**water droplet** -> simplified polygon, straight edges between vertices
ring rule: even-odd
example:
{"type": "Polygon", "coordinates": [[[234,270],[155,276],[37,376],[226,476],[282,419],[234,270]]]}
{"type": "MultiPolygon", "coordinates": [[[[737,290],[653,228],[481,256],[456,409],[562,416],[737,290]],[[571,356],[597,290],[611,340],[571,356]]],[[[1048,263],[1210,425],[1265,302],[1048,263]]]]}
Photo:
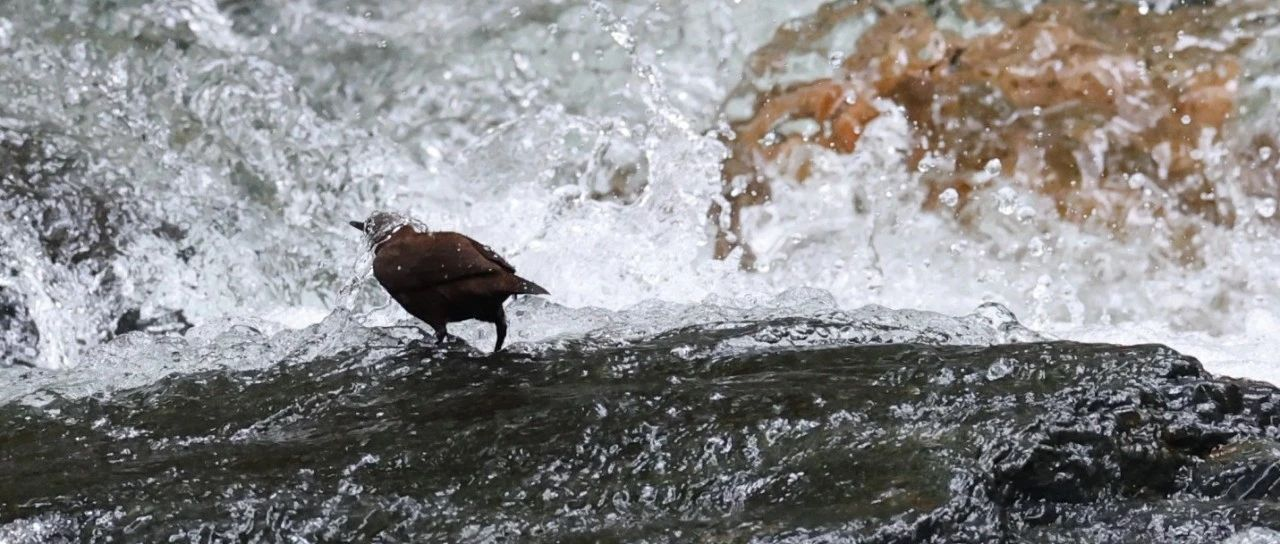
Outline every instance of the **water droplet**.
{"type": "Polygon", "coordinates": [[[1181,116],[1180,120],[1181,124],[1185,125],[1189,125],[1191,122],[1191,118],[1189,115],[1185,114],[1181,116]]]}
{"type": "Polygon", "coordinates": [[[6,49],[10,48],[12,44],[13,24],[6,18],[0,17],[0,50],[6,49]]]}
{"type": "Polygon", "coordinates": [[[528,73],[530,66],[530,62],[527,56],[521,53],[515,52],[512,55],[512,61],[516,68],[521,72],[528,73]]]}
{"type": "Polygon", "coordinates": [[[953,208],[957,206],[959,199],[958,192],[953,188],[947,188],[938,195],[938,202],[949,208],[953,208]]]}
{"type": "Polygon", "coordinates": [[[1027,247],[1029,252],[1032,257],[1040,257],[1044,255],[1045,251],[1045,243],[1043,239],[1037,236],[1032,238],[1028,243],[1027,247]]]}
{"type": "Polygon", "coordinates": [[[610,26],[609,33],[613,40],[619,45],[628,50],[634,49],[635,45],[634,39],[624,25],[616,23],[610,26]]]}
{"type": "Polygon", "coordinates": [[[828,60],[832,68],[839,68],[843,62],[845,58],[845,53],[838,51],[833,51],[829,53],[828,60]]]}
{"type": "Polygon", "coordinates": [[[1266,161],[1270,159],[1273,153],[1272,147],[1264,146],[1258,149],[1258,156],[1262,161],[1266,161]]]}
{"type": "Polygon", "coordinates": [[[994,381],[1007,376],[1012,373],[1014,369],[1007,359],[1002,357],[996,360],[988,369],[985,377],[990,381],[994,381]]]}
{"type": "Polygon", "coordinates": [[[1010,187],[1002,187],[997,193],[997,208],[999,213],[1003,215],[1011,215],[1015,210],[1016,201],[1017,195],[1015,190],[1010,187]]]}
{"type": "Polygon", "coordinates": [[[1255,206],[1256,213],[1261,217],[1271,219],[1275,214],[1277,210],[1277,202],[1275,198],[1268,197],[1257,202],[1255,206]]]}
{"type": "Polygon", "coordinates": [[[984,172],[988,175],[993,177],[999,175],[1002,170],[1002,164],[1001,160],[997,158],[993,158],[984,165],[984,172]]]}

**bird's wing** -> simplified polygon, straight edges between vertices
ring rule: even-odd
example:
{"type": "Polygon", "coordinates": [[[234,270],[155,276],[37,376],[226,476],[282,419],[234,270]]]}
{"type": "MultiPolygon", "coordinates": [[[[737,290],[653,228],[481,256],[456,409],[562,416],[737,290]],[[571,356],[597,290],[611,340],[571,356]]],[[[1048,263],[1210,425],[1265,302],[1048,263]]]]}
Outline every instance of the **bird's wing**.
{"type": "Polygon", "coordinates": [[[392,292],[411,292],[471,277],[512,271],[511,266],[486,247],[461,234],[445,232],[432,233],[415,233],[410,236],[396,237],[380,246],[374,261],[374,275],[383,286],[392,292]]]}
{"type": "Polygon", "coordinates": [[[502,257],[487,246],[461,234],[457,235],[464,238],[472,244],[476,251],[478,251],[483,257],[504,270],[510,273],[515,273],[516,269],[502,257]]]}

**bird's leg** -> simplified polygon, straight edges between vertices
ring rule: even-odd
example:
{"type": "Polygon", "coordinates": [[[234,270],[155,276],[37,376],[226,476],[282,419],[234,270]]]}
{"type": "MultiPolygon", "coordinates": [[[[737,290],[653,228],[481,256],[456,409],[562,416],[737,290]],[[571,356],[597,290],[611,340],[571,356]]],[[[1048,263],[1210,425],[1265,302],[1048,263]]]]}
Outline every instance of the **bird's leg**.
{"type": "Polygon", "coordinates": [[[495,322],[496,330],[496,341],[494,351],[496,353],[502,349],[506,334],[507,326],[505,311],[503,308],[499,307],[497,313],[495,322]]]}
{"type": "Polygon", "coordinates": [[[447,332],[447,326],[443,325],[436,327],[432,327],[435,329],[437,344],[444,344],[449,336],[447,332]]]}

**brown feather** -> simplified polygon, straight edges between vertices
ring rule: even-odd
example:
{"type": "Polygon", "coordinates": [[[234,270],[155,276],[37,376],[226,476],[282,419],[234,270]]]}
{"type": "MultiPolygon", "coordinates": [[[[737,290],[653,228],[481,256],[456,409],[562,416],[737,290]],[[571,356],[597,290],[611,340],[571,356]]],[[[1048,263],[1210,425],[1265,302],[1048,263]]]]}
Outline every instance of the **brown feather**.
{"type": "Polygon", "coordinates": [[[390,292],[411,292],[476,276],[514,273],[514,268],[486,247],[481,252],[481,245],[464,235],[450,232],[418,233],[410,229],[402,229],[377,247],[373,266],[375,278],[390,292]]]}
{"type": "Polygon", "coordinates": [[[375,278],[406,311],[424,321],[436,330],[437,338],[443,340],[448,323],[473,319],[495,323],[498,332],[494,351],[501,349],[506,330],[506,321],[503,302],[514,294],[548,294],[541,286],[515,275],[515,268],[491,249],[462,234],[450,232],[419,233],[412,228],[402,227],[376,245],[373,269],[375,278]]]}

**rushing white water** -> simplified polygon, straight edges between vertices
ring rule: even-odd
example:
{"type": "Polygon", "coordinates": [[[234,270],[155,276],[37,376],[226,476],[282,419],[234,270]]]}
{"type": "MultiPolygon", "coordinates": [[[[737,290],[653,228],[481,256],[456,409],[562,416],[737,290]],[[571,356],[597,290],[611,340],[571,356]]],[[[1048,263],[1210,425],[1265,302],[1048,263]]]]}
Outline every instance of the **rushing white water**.
{"type": "MultiPolygon", "coordinates": [[[[820,2],[622,2],[506,1],[489,3],[163,0],[98,3],[58,0],[0,6],[0,143],[25,162],[0,211],[0,287],[19,296],[40,333],[38,365],[48,367],[165,366],[177,371],[280,358],[226,345],[165,361],[163,341],[128,335],[107,343],[124,308],[137,308],[142,319],[174,320],[175,310],[196,327],[188,336],[254,325],[260,333],[315,324],[335,310],[351,311],[368,325],[406,320],[370,280],[359,234],[345,224],[378,208],[405,211],[436,229],[462,231],[492,246],[550,292],[557,305],[525,304],[513,323],[515,340],[531,342],[574,331],[534,325],[568,311],[583,320],[630,308],[624,330],[678,314],[714,317],[721,307],[769,309],[772,297],[795,287],[824,290],[841,309],[873,304],[962,315],[988,301],[1006,305],[1031,327],[1061,338],[1126,343],[1160,341],[1203,359],[1213,371],[1280,382],[1271,361],[1280,344],[1280,252],[1273,227],[1249,220],[1208,232],[1199,241],[1207,267],[1166,267],[1141,240],[1119,240],[1050,218],[1038,197],[1004,190],[974,230],[920,210],[919,173],[906,167],[908,121],[886,102],[854,154],[821,154],[807,183],[778,186],[772,204],[749,210],[744,233],[761,254],[759,271],[712,259],[709,205],[721,194],[720,163],[726,151],[715,137],[721,102],[741,76],[743,60],[785,21],[812,12],[820,2]],[[51,251],[47,234],[62,227],[72,239],[51,251]]],[[[319,328],[308,334],[365,342],[368,334],[319,328]]],[[[260,352],[283,344],[251,340],[260,352]]],[[[459,327],[472,340],[479,329],[459,327]]]]}

